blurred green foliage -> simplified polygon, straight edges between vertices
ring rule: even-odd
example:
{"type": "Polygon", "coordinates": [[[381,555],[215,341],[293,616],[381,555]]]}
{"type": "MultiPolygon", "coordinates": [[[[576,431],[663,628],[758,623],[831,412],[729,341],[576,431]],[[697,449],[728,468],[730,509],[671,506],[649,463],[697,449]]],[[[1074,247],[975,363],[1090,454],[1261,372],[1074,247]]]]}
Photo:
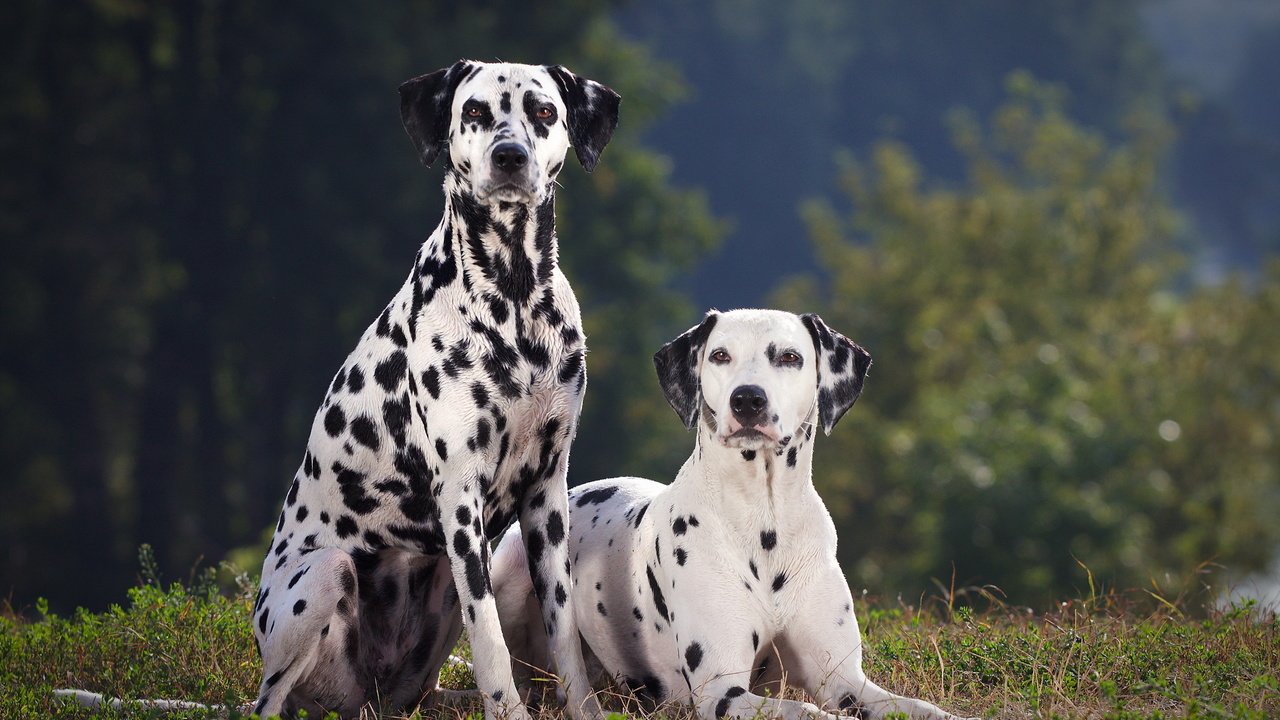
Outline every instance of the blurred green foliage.
{"type": "Polygon", "coordinates": [[[180,577],[202,556],[254,569],[329,377],[400,282],[418,245],[439,220],[441,168],[422,169],[399,125],[397,84],[460,58],[563,63],[623,94],[621,127],[592,177],[569,161],[556,202],[563,263],[585,312],[590,381],[569,475],[573,483],[626,473],[670,479],[692,445],[653,382],[651,354],[702,313],[687,297],[759,300],[784,272],[800,272],[772,295],[781,306],[822,313],[877,358],[866,395],[818,454],[817,482],[837,520],[854,586],[915,593],[929,580],[998,584],[1017,602],[1042,604],[1085,585],[1084,563],[1105,584],[1161,587],[1209,560],[1239,574],[1267,566],[1280,542],[1279,268],[1203,285],[1204,271],[1183,261],[1205,251],[1201,226],[1223,229],[1227,257],[1250,258],[1276,244],[1274,83],[1266,83],[1275,42],[1262,32],[1228,92],[1243,114],[1177,89],[1141,31],[1141,1],[896,3],[552,2],[267,3],[13,0],[0,15],[0,464],[0,590],[20,606],[43,594],[58,608],[107,605],[129,584],[135,547],[153,544],[160,572],[180,577]],[[803,208],[816,264],[774,200],[823,195],[803,208]],[[833,148],[849,147],[838,193],[824,195],[833,148]],[[734,250],[704,263],[731,228],[717,213],[734,212],[734,250]]]}
{"type": "MultiPolygon", "coordinates": [[[[1273,262],[1254,284],[1236,277],[1212,287],[1188,286],[1180,256],[1171,249],[1177,218],[1157,180],[1169,133],[1159,116],[1133,115],[1127,137],[1116,143],[1071,121],[1062,111],[1061,93],[1020,73],[1009,78],[1010,99],[984,125],[961,113],[953,117],[955,145],[966,159],[967,179],[952,186],[930,181],[906,147],[884,142],[863,162],[845,156],[842,182],[848,208],[815,201],[803,210],[826,277],[795,279],[776,294],[780,306],[820,310],[827,322],[865,345],[875,360],[863,399],[817,453],[815,479],[842,533],[840,553],[855,586],[918,592],[934,577],[944,586],[994,582],[1014,601],[1039,606],[1088,587],[1084,564],[1105,584],[1122,587],[1178,586],[1203,561],[1216,561],[1236,572],[1263,569],[1280,541],[1280,362],[1280,262],[1273,262]]],[[[1195,582],[1222,583],[1219,572],[1195,582]]]]}

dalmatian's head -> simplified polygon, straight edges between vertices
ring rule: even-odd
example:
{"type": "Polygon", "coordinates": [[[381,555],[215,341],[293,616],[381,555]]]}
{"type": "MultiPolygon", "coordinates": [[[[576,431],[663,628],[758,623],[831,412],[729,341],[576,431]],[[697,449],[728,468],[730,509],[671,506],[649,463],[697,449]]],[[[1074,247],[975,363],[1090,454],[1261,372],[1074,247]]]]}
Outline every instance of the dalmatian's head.
{"type": "Polygon", "coordinates": [[[784,446],[816,418],[827,434],[859,397],[871,362],[870,354],[844,336],[830,329],[817,314],[796,315],[774,310],[738,310],[722,313],[710,311],[702,322],[663,347],[654,357],[659,379],[667,399],[690,430],[701,416],[714,440],[729,448],[756,449],[784,446]]]}
{"type": "Polygon", "coordinates": [[[407,81],[400,86],[402,121],[424,164],[430,166],[443,151],[450,169],[463,179],[480,202],[515,202],[536,205],[545,200],[564,160],[568,147],[573,146],[583,167],[591,173],[617,125],[620,97],[612,89],[574,74],[562,66],[536,66],[506,63],[485,63],[460,60],[454,65],[407,81]]]}

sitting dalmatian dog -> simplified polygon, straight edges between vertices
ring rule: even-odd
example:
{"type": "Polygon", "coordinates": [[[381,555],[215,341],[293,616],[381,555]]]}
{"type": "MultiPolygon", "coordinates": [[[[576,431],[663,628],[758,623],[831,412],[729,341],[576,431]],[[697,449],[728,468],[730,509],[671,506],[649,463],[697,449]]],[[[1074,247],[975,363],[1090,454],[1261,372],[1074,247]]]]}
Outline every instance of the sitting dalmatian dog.
{"type": "Polygon", "coordinates": [[[408,81],[400,87],[402,122],[426,166],[446,154],[444,218],[418,251],[408,278],[339,369],[314,420],[304,459],[290,486],[264,562],[252,623],[265,671],[254,711],[264,716],[301,711],[356,716],[369,701],[390,709],[411,708],[436,687],[439,671],[465,624],[472,645],[475,675],[488,718],[527,718],[516,689],[491,587],[489,542],[517,518],[524,531],[542,627],[573,718],[600,716],[587,679],[574,618],[567,544],[567,464],[586,381],[579,305],[557,261],[552,188],[570,145],[589,172],[616,128],[619,96],[610,89],[560,67],[461,62],[408,81]]]}
{"type": "MultiPolygon", "coordinates": [[[[836,560],[836,531],[811,479],[814,423],[828,433],[859,396],[871,361],[867,351],[827,327],[819,317],[764,310],[713,312],[654,356],[665,397],[689,428],[698,427],[695,449],[670,486],[638,478],[605,479],[575,488],[570,495],[570,550],[573,555],[577,626],[604,672],[649,703],[691,702],[703,718],[834,717],[838,714],[880,719],[891,713],[937,719],[954,717],[932,704],[887,692],[862,673],[862,642],[847,582],[836,560]],[[805,689],[819,705],[777,698],[784,671],[789,683],[805,689]]],[[[494,555],[494,586],[507,640],[517,661],[548,668],[548,640],[533,603],[526,543],[515,528],[506,534],[494,555]]]]}

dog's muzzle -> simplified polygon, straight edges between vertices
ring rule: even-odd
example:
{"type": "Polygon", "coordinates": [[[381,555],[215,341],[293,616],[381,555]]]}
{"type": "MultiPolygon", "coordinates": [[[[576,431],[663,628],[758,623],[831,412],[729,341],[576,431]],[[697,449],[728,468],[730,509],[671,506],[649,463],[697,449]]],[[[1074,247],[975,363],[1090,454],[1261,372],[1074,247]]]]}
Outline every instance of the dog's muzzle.
{"type": "Polygon", "coordinates": [[[495,173],[500,173],[510,175],[523,171],[529,161],[529,155],[528,150],[518,143],[510,142],[504,142],[495,146],[491,153],[491,160],[495,173]]]}
{"type": "Polygon", "coordinates": [[[536,182],[533,177],[536,169],[532,164],[529,149],[517,142],[506,141],[497,144],[491,149],[489,159],[490,171],[488,181],[477,191],[480,199],[486,201],[533,203],[538,197],[536,182]]]}
{"type": "Polygon", "coordinates": [[[746,448],[757,448],[780,441],[780,434],[776,425],[771,418],[768,398],[763,388],[757,385],[743,385],[734,389],[730,396],[729,407],[730,412],[725,421],[725,434],[721,438],[725,444],[746,448]]]}

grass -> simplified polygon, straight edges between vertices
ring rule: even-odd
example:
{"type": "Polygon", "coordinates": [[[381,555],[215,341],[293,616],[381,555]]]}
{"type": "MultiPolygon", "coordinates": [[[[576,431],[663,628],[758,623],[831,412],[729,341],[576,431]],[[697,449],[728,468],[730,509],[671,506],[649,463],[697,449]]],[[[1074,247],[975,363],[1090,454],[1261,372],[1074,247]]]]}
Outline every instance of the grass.
{"type": "MultiPolygon", "coordinates": [[[[865,665],[868,676],[895,692],[926,698],[953,712],[991,718],[1236,718],[1249,720],[1280,717],[1280,620],[1246,605],[1192,614],[1177,602],[1143,603],[1126,594],[1067,602],[1044,614],[994,604],[980,612],[927,601],[924,608],[861,599],[856,606],[866,640],[865,665]]],[[[128,591],[128,603],[96,615],[81,610],[71,617],[56,617],[40,605],[20,615],[11,609],[0,615],[0,718],[160,717],[158,712],[105,710],[93,712],[53,699],[54,687],[79,687],[123,698],[158,697],[237,705],[252,699],[261,674],[250,631],[251,581],[241,577],[238,593],[220,594],[207,576],[193,583],[162,586],[153,580],[128,591]]],[[[445,671],[444,685],[470,687],[471,677],[460,665],[445,671]]],[[[687,709],[671,708],[653,714],[677,720],[690,717],[687,709]]],[[[207,717],[203,711],[188,711],[163,715],[178,718],[207,717]]],[[[560,718],[559,712],[543,711],[545,719],[560,718]]],[[[460,715],[457,710],[420,714],[460,715]]]]}

